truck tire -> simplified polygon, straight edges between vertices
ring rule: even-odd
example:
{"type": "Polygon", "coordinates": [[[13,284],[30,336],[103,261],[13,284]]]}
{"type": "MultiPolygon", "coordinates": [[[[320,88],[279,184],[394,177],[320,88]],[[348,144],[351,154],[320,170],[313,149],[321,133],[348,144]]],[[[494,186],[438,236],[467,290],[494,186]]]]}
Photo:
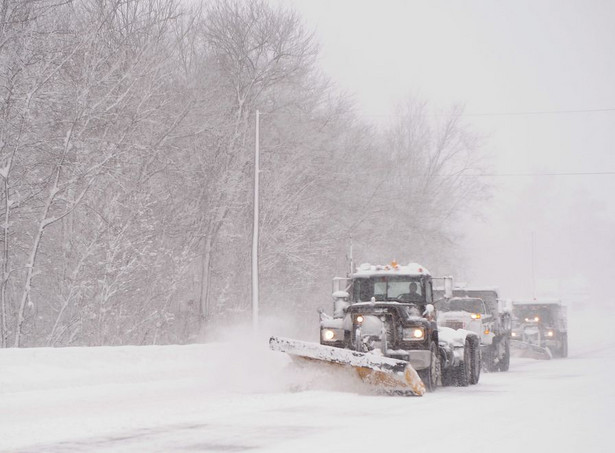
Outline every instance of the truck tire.
{"type": "Polygon", "coordinates": [[[471,352],[472,351],[471,358],[472,356],[471,365],[470,384],[474,385],[478,383],[480,378],[481,367],[482,367],[479,341],[475,338],[472,342],[471,352]]]}
{"type": "Polygon", "coordinates": [[[435,342],[431,342],[430,349],[431,360],[430,361],[430,366],[427,368],[422,370],[418,370],[419,376],[425,385],[427,391],[431,392],[435,391],[440,380],[440,371],[441,373],[438,348],[435,342]]]}
{"type": "Polygon", "coordinates": [[[461,387],[466,387],[470,384],[472,368],[472,361],[471,340],[467,339],[465,343],[464,352],[464,356],[463,360],[457,368],[455,369],[456,373],[456,377],[457,385],[461,387]]]}
{"type": "Polygon", "coordinates": [[[498,369],[503,372],[508,371],[510,366],[510,341],[507,337],[503,340],[504,342],[504,352],[498,363],[498,369]]]}
{"type": "Polygon", "coordinates": [[[566,332],[563,336],[561,348],[560,350],[562,359],[563,358],[566,358],[568,355],[568,345],[567,334],[566,332]]]}
{"type": "Polygon", "coordinates": [[[448,369],[442,369],[441,371],[441,375],[442,385],[443,387],[455,385],[455,375],[454,370],[448,369]]]}
{"type": "Polygon", "coordinates": [[[488,372],[492,372],[497,371],[498,367],[496,362],[497,350],[497,344],[495,338],[492,345],[488,346],[488,348],[484,351],[485,353],[483,357],[482,365],[484,370],[488,372]]]}

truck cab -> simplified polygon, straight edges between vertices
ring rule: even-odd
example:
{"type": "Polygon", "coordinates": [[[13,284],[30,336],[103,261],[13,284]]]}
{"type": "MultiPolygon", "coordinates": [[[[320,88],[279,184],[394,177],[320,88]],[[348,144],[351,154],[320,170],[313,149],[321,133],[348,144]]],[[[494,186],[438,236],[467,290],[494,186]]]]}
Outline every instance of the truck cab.
{"type": "Polygon", "coordinates": [[[438,315],[437,321],[438,325],[448,327],[455,329],[465,329],[476,333],[479,337],[482,344],[491,344],[493,337],[492,328],[493,322],[493,316],[489,313],[483,300],[478,298],[462,297],[452,297],[454,298],[440,300],[437,305],[438,315]]]}
{"type": "MultiPolygon", "coordinates": [[[[510,364],[510,344],[512,324],[512,317],[510,312],[505,306],[499,295],[497,288],[487,287],[456,287],[452,290],[453,298],[457,299],[457,303],[462,303],[464,299],[470,300],[479,299],[483,301],[485,312],[481,317],[482,332],[480,336],[481,344],[482,363],[485,370],[490,371],[508,371],[510,364]]],[[[443,290],[437,289],[435,293],[435,305],[437,309],[447,302],[443,290]]]]}
{"type": "Polygon", "coordinates": [[[401,357],[422,369],[428,360],[428,352],[423,351],[426,341],[437,341],[437,326],[428,307],[433,302],[431,274],[423,267],[413,263],[403,266],[394,262],[385,266],[366,264],[359,266],[356,271],[348,277],[334,279],[334,303],[333,318],[321,317],[321,344],[340,347],[347,347],[364,352],[379,348],[384,354],[401,357]],[[381,330],[383,317],[388,318],[396,324],[402,326],[402,330],[390,329],[383,338],[381,330]],[[410,329],[414,329],[412,338],[408,338],[410,329]]]}
{"type": "Polygon", "coordinates": [[[567,357],[568,352],[566,307],[561,301],[546,299],[538,300],[513,300],[513,322],[512,339],[538,348],[548,349],[551,356],[567,357]]]}

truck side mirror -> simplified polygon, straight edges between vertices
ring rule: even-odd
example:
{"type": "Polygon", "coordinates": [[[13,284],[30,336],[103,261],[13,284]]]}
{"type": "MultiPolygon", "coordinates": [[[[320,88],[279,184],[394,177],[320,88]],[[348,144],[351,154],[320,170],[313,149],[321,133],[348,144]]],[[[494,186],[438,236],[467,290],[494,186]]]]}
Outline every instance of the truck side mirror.
{"type": "Polygon", "coordinates": [[[334,307],[333,318],[340,318],[344,316],[346,307],[350,305],[348,301],[349,295],[348,291],[338,290],[332,294],[334,301],[334,307]]]}
{"type": "Polygon", "coordinates": [[[324,309],[322,308],[318,308],[319,318],[321,322],[328,319],[331,319],[331,317],[325,313],[324,309]]]}
{"type": "Polygon", "coordinates": [[[332,293],[332,296],[334,300],[341,299],[348,299],[349,295],[349,294],[347,291],[339,290],[332,293]]]}
{"type": "Polygon", "coordinates": [[[445,298],[449,299],[453,297],[453,277],[449,276],[450,277],[443,277],[444,281],[444,294],[445,298]]]}

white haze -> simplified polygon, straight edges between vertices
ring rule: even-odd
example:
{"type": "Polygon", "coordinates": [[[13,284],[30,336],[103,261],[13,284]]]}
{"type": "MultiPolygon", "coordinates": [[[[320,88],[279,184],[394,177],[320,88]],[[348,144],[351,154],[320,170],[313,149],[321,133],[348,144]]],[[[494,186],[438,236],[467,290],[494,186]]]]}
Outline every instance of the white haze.
{"type": "Polygon", "coordinates": [[[495,2],[473,1],[358,1],[290,0],[283,2],[299,9],[322,43],[322,64],[340,86],[353,93],[366,120],[386,124],[394,104],[411,93],[436,105],[465,104],[466,119],[485,139],[485,149],[491,169],[485,177],[493,188],[490,201],[479,214],[471,214],[460,228],[467,233],[462,245],[465,256],[456,271],[458,280],[501,288],[505,297],[557,296],[571,303],[606,304],[615,272],[610,256],[615,246],[615,174],[595,174],[615,171],[615,83],[615,54],[610,47],[615,40],[615,3],[599,1],[524,1],[495,2]]]}

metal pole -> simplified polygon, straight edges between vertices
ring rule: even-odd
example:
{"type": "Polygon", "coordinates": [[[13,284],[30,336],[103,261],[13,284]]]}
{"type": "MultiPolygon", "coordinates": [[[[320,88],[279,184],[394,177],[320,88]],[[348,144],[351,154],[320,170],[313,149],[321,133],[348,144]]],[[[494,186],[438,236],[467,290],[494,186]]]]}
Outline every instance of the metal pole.
{"type": "Polygon", "coordinates": [[[532,282],[531,280],[532,288],[532,298],[536,300],[536,290],[535,267],[535,233],[533,230],[531,233],[531,276],[532,282]]]}
{"type": "Polygon", "coordinates": [[[259,219],[259,217],[259,139],[259,120],[260,112],[256,109],[255,128],[255,151],[254,174],[254,205],[252,253],[252,318],[253,330],[256,332],[258,328],[259,297],[258,266],[259,219]]]}
{"type": "Polygon", "coordinates": [[[350,267],[348,275],[349,277],[354,271],[354,263],[353,250],[353,246],[352,233],[350,236],[350,242],[349,259],[350,263],[349,264],[350,267]]]}

